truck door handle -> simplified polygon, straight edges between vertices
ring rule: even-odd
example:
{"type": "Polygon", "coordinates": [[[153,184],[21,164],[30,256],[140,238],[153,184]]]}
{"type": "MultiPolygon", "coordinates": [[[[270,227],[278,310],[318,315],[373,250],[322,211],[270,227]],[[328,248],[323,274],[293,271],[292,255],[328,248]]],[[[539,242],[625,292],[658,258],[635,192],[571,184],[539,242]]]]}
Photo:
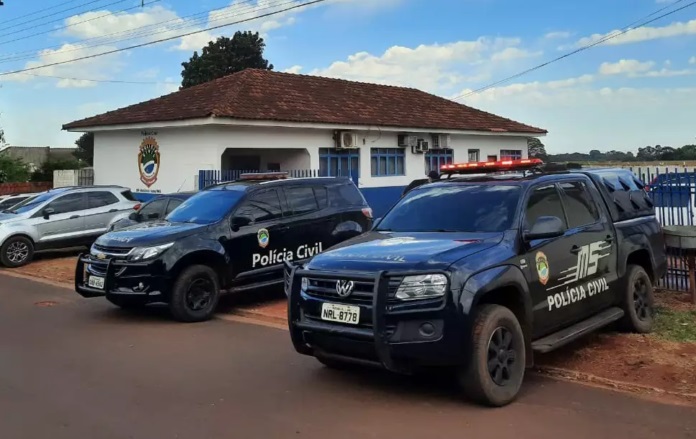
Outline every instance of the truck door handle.
{"type": "Polygon", "coordinates": [[[606,240],[605,238],[605,242],[610,243],[612,243],[614,241],[614,237],[610,235],[607,235],[606,240]]]}
{"type": "Polygon", "coordinates": [[[74,215],[69,218],[70,219],[75,219],[80,218],[80,215],[74,215]]]}
{"type": "Polygon", "coordinates": [[[573,245],[571,248],[571,253],[576,254],[578,254],[580,251],[580,247],[576,245],[573,245]]]}

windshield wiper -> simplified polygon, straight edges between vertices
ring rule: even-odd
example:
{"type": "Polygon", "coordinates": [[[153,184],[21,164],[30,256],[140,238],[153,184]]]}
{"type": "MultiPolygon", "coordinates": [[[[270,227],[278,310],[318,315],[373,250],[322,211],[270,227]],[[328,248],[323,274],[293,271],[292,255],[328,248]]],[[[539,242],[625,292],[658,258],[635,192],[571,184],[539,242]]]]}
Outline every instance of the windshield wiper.
{"type": "Polygon", "coordinates": [[[18,213],[12,210],[6,209],[7,210],[3,210],[2,213],[6,213],[14,214],[18,213]]]}

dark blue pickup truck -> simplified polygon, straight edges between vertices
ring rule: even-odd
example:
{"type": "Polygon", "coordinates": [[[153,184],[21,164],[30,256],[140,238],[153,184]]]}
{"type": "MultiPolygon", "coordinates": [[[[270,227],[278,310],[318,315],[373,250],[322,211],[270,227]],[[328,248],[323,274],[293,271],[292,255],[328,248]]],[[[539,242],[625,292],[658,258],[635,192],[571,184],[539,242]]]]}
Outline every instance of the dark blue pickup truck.
{"type": "Polygon", "coordinates": [[[286,264],[286,292],[289,298],[289,329],[295,350],[315,357],[330,368],[355,363],[378,365],[394,372],[409,373],[422,368],[445,367],[454,370],[466,395],[483,404],[502,407],[517,397],[527,367],[533,366],[534,354],[549,352],[595,330],[616,322],[627,331],[650,332],[653,325],[653,285],[666,271],[664,238],[643,183],[628,171],[617,169],[560,171],[550,172],[537,159],[488,163],[474,163],[444,166],[442,180],[417,187],[404,196],[369,232],[342,243],[298,265],[286,264]]]}

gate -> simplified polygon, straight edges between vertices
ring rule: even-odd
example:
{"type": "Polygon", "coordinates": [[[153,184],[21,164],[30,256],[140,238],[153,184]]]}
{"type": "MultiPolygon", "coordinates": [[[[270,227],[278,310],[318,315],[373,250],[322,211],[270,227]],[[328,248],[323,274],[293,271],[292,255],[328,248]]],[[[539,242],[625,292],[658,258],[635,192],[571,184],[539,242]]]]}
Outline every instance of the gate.
{"type": "Polygon", "coordinates": [[[89,186],[94,185],[94,168],[84,168],[76,171],[77,173],[77,182],[78,186],[89,186]]]}

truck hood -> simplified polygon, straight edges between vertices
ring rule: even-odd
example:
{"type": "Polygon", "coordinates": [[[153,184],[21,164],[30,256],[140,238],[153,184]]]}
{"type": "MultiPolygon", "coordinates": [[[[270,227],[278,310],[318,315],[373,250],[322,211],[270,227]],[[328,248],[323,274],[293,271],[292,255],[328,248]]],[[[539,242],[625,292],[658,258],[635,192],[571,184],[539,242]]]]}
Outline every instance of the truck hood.
{"type": "Polygon", "coordinates": [[[308,262],[305,268],[309,269],[339,271],[355,271],[408,270],[445,269],[455,262],[497,245],[503,238],[503,233],[409,233],[369,232],[365,234],[344,242],[316,256],[308,262]]]}
{"type": "Polygon", "coordinates": [[[101,236],[97,239],[96,244],[111,247],[142,247],[153,246],[171,242],[184,237],[189,236],[209,226],[189,223],[176,223],[164,221],[157,221],[148,223],[139,224],[119,230],[107,233],[101,236]]]}

